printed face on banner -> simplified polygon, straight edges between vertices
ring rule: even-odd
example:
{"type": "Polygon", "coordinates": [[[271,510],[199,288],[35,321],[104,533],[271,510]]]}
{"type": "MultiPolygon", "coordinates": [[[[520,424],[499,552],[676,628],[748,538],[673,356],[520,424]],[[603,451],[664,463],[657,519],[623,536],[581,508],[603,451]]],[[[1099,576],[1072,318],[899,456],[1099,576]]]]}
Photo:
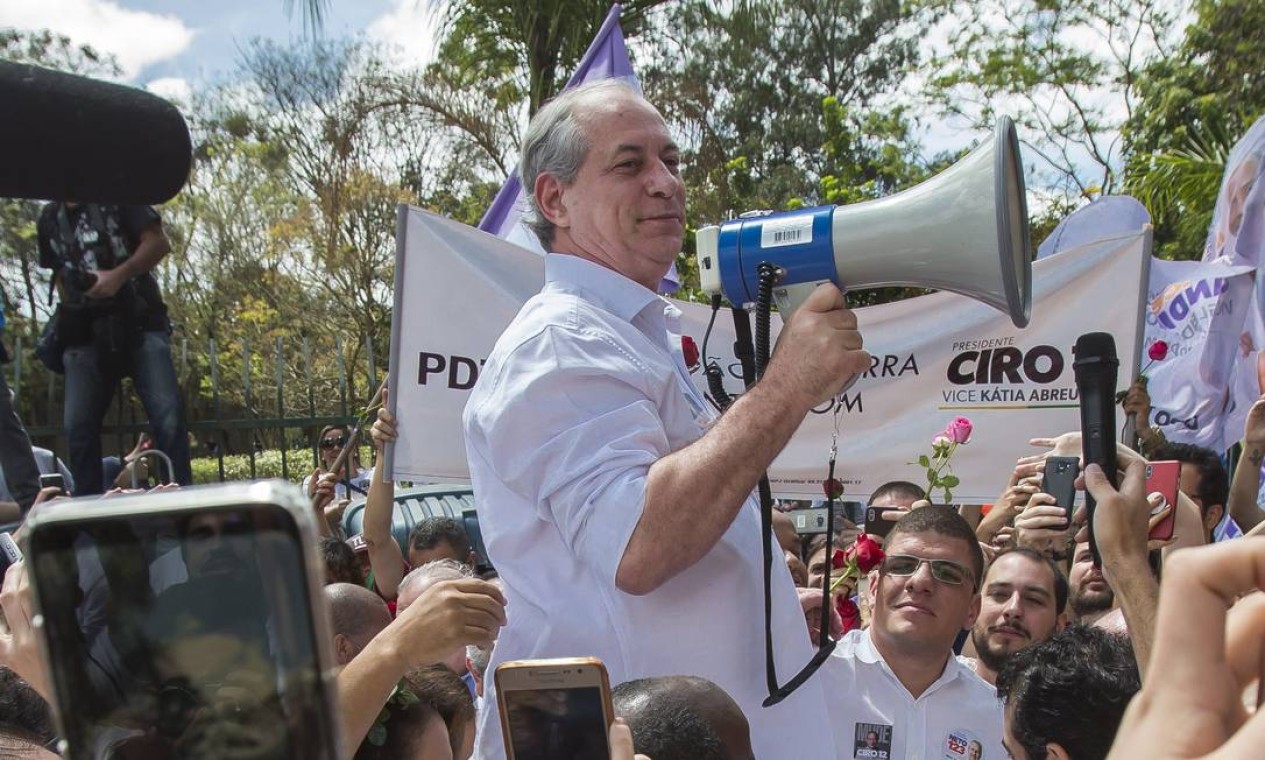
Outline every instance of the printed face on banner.
{"type": "Polygon", "coordinates": [[[1150,423],[1159,427],[1169,440],[1220,449],[1223,432],[1223,407],[1237,355],[1245,355],[1243,324],[1250,309],[1252,283],[1249,268],[1229,266],[1224,262],[1180,262],[1153,260],[1145,316],[1145,340],[1148,344],[1161,340],[1169,345],[1167,356],[1146,369],[1152,408],[1150,423]]]}

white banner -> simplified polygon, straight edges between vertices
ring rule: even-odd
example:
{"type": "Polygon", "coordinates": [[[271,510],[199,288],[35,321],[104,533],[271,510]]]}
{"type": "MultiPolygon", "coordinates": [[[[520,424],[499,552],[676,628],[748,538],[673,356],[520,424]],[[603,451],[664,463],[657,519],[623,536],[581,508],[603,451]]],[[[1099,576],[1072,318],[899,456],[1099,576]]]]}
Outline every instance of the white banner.
{"type": "MultiPolygon", "coordinates": [[[[954,416],[969,416],[976,426],[972,443],[959,448],[951,464],[962,485],[954,489],[954,502],[991,502],[1003,488],[1016,458],[1032,451],[1028,438],[1078,429],[1079,419],[1071,349],[1078,335],[1096,330],[1113,333],[1121,361],[1120,390],[1128,386],[1140,345],[1140,318],[1150,237],[1145,232],[1082,246],[1034,264],[1034,304],[1031,325],[1020,331],[1003,314],[958,294],[938,293],[857,311],[867,348],[874,356],[872,370],[839,398],[813,412],[769,472],[776,494],[820,499],[836,406],[842,408],[837,476],[845,483],[845,498],[862,500],[886,480],[926,481],[923,469],[909,463],[930,450],[930,441],[954,416]]],[[[391,358],[391,403],[400,420],[400,437],[385,466],[395,479],[469,481],[460,416],[483,359],[525,300],[538,291],[543,281],[543,260],[517,246],[447,219],[413,208],[401,208],[391,358]]],[[[709,354],[726,368],[726,386],[732,394],[742,387],[732,353],[734,331],[727,311],[722,311],[709,341],[709,354]]],[[[705,305],[675,302],[685,314],[684,331],[701,344],[710,311],[705,305]]],[[[701,371],[694,382],[706,389],[701,371]]]]}
{"type": "Polygon", "coordinates": [[[1232,432],[1231,443],[1242,432],[1223,429],[1223,415],[1231,369],[1239,352],[1241,331],[1250,305],[1252,285],[1251,267],[1231,266],[1223,262],[1171,261],[1156,259],[1152,262],[1146,312],[1146,345],[1162,339],[1169,345],[1168,356],[1147,369],[1149,395],[1153,403],[1150,424],[1158,425],[1169,440],[1196,444],[1219,452],[1225,449],[1223,438],[1232,432]]]}

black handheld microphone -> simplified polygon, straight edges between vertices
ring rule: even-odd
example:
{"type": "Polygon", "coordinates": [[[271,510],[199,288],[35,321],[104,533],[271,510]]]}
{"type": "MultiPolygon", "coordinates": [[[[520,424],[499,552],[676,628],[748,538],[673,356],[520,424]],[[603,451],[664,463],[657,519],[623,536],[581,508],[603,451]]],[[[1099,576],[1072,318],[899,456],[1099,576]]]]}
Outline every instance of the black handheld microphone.
{"type": "MultiPolygon", "coordinates": [[[[1092,463],[1099,464],[1112,486],[1117,486],[1117,468],[1115,422],[1115,395],[1119,363],[1113,336],[1107,333],[1098,332],[1081,335],[1074,346],[1074,373],[1079,395],[1083,460],[1086,466],[1092,463]]],[[[1087,491],[1085,499],[1089,530],[1089,542],[1095,566],[1101,566],[1101,557],[1095,540],[1093,523],[1095,500],[1087,491]]]]}
{"type": "Polygon", "coordinates": [[[157,205],[180,192],[189,175],[192,159],[190,133],[183,117],[171,103],[142,90],[23,64],[0,61],[0,101],[4,107],[0,126],[0,197],[103,203],[157,205]]]}

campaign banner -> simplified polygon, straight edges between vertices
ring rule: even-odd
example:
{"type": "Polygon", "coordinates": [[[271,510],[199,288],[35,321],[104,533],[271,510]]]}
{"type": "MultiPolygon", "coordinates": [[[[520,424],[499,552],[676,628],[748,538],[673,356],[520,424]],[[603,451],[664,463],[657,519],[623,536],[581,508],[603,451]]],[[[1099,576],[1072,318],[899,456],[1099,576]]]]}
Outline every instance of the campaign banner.
{"type": "MultiPolygon", "coordinates": [[[[1149,230],[1072,249],[1034,264],[1032,321],[1026,329],[1015,328],[1006,315],[968,298],[943,292],[857,310],[872,368],[847,391],[814,410],[769,470],[775,493],[785,497],[820,498],[837,411],[839,451],[836,475],[845,485],[845,499],[863,499],[884,482],[899,479],[925,483],[925,470],[910,463],[929,451],[931,439],[955,416],[971,417],[976,430],[972,442],[958,448],[951,465],[961,484],[953,489],[955,503],[991,503],[1005,485],[1016,458],[1033,452],[1027,441],[1033,436],[1051,436],[1079,428],[1078,396],[1072,366],[1072,347],[1080,334],[1093,331],[1112,332],[1121,361],[1119,389],[1128,388],[1141,346],[1141,311],[1149,259],[1149,230]]],[[[400,436],[386,463],[391,478],[424,481],[469,482],[461,420],[463,406],[496,339],[543,281],[543,259],[506,241],[419,209],[401,207],[390,372],[391,403],[399,419],[400,436]]],[[[731,350],[736,336],[727,311],[721,311],[708,342],[710,357],[723,367],[727,392],[741,392],[740,367],[731,350]]],[[[701,345],[711,312],[707,305],[672,301],[683,313],[683,330],[701,345]]],[[[702,372],[693,375],[700,390],[707,391],[702,372]]],[[[771,325],[775,336],[781,323],[774,313],[771,325]]]]}
{"type": "MultiPolygon", "coordinates": [[[[1237,353],[1241,353],[1240,335],[1250,306],[1253,285],[1250,267],[1230,265],[1223,260],[1210,262],[1190,261],[1169,261],[1157,259],[1152,261],[1145,319],[1145,345],[1161,340],[1168,344],[1167,356],[1146,369],[1152,406],[1150,424],[1158,426],[1168,440],[1199,445],[1219,452],[1229,447],[1223,443],[1228,431],[1224,424],[1226,397],[1237,353]]],[[[1241,435],[1241,425],[1230,441],[1241,435]]]]}

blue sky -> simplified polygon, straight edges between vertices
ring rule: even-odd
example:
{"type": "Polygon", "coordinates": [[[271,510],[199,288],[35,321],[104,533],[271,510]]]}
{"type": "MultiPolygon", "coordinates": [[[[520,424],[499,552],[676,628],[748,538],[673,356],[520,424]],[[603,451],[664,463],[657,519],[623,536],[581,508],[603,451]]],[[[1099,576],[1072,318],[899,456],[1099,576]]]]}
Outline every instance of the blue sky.
{"type": "MultiPolygon", "coordinates": [[[[241,48],[255,36],[284,42],[304,37],[303,16],[297,4],[292,17],[285,13],[285,0],[1,0],[0,5],[0,26],[24,29],[50,29],[115,56],[124,70],[122,81],[149,88],[165,96],[181,99],[191,90],[229,77],[241,48]]],[[[324,31],[325,36],[361,35],[389,44],[401,60],[413,62],[427,60],[433,48],[435,23],[426,0],[334,0],[329,5],[324,31]]]]}

